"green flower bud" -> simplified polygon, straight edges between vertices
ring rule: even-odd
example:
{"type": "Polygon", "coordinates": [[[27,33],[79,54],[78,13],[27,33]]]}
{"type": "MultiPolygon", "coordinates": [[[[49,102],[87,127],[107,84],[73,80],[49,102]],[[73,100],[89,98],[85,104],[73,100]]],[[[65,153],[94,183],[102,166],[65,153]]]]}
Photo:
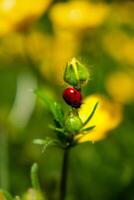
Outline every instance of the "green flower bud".
{"type": "Polygon", "coordinates": [[[71,112],[66,116],[64,124],[65,128],[65,130],[69,133],[77,133],[81,128],[83,124],[82,121],[77,113],[71,112]]]}
{"type": "Polygon", "coordinates": [[[72,59],[72,60],[67,63],[66,68],[64,74],[64,81],[76,87],[78,87],[82,85],[83,84],[88,81],[89,77],[89,73],[88,69],[75,58],[72,59]]]}

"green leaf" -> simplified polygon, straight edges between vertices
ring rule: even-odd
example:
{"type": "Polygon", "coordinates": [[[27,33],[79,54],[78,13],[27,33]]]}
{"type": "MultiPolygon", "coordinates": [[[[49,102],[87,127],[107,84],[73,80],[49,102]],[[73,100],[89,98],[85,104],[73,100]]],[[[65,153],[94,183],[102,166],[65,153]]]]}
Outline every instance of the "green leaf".
{"type": "Polygon", "coordinates": [[[40,186],[38,178],[38,164],[36,163],[34,163],[31,168],[31,176],[32,186],[35,190],[40,191],[40,186]]]}
{"type": "Polygon", "coordinates": [[[44,140],[42,139],[36,139],[32,141],[34,142],[32,143],[39,145],[44,145],[44,140]]]}
{"type": "Polygon", "coordinates": [[[49,124],[49,128],[57,132],[64,133],[64,129],[55,127],[56,126],[50,125],[49,124]]]}
{"type": "Polygon", "coordinates": [[[59,103],[55,102],[54,101],[51,105],[51,111],[53,115],[55,120],[56,120],[62,128],[63,124],[64,114],[62,109],[59,103]]]}
{"type": "Polygon", "coordinates": [[[98,102],[97,102],[94,107],[91,113],[87,119],[83,124],[83,127],[90,121],[94,114],[97,108],[98,104],[98,102]]]}
{"type": "MultiPolygon", "coordinates": [[[[83,143],[78,143],[78,139],[79,140],[84,136],[90,133],[88,132],[92,130],[97,126],[93,125],[95,126],[88,127],[84,129],[80,130],[82,131],[81,136],[77,139],[75,141],[75,145],[80,144],[84,143],[82,142],[83,143]]],[[[90,141],[86,141],[84,142],[88,142],[90,141]]],[[[92,143],[93,143],[93,142],[92,141],[92,143]]]]}
{"type": "Polygon", "coordinates": [[[40,97],[43,101],[48,107],[53,115],[55,121],[62,127],[63,125],[64,113],[62,109],[60,104],[54,101],[43,93],[41,90],[36,90],[35,93],[38,97],[40,97]]]}
{"type": "Polygon", "coordinates": [[[84,132],[87,132],[88,130],[88,132],[95,128],[97,126],[93,125],[95,126],[91,126],[81,130],[84,132]]]}
{"type": "Polygon", "coordinates": [[[36,89],[34,92],[35,94],[43,100],[43,103],[44,101],[46,105],[49,106],[50,106],[50,99],[45,95],[44,94],[42,90],[36,89]]]}
{"type": "Polygon", "coordinates": [[[50,125],[49,128],[57,132],[57,137],[58,137],[60,141],[64,142],[66,139],[65,130],[60,128],[58,128],[52,125],[50,125]]]}
{"type": "Polygon", "coordinates": [[[14,199],[10,193],[8,191],[4,190],[0,190],[0,191],[4,196],[6,200],[14,200],[14,199]]]}
{"type": "Polygon", "coordinates": [[[60,141],[49,138],[44,139],[46,140],[40,139],[36,139],[32,142],[35,144],[40,145],[43,147],[42,149],[43,154],[49,146],[54,146],[59,144],[59,142],[60,141]]]}

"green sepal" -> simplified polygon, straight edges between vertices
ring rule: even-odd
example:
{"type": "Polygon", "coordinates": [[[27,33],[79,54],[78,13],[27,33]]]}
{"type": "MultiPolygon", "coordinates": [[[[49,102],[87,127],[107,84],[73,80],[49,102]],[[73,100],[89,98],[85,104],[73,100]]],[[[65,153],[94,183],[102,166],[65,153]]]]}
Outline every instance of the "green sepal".
{"type": "Polygon", "coordinates": [[[98,102],[97,102],[94,107],[92,111],[87,119],[83,124],[83,127],[91,120],[97,108],[98,104],[98,102]]]}
{"type": "Polygon", "coordinates": [[[74,86],[77,86],[79,80],[77,78],[73,68],[73,66],[71,63],[70,66],[67,62],[67,65],[65,69],[64,76],[64,81],[74,86]]]}
{"type": "Polygon", "coordinates": [[[62,127],[63,125],[64,114],[63,109],[62,109],[60,104],[54,101],[48,97],[40,90],[36,90],[35,93],[37,96],[41,98],[46,105],[47,105],[51,112],[53,116],[55,121],[62,127]]]}
{"type": "Polygon", "coordinates": [[[66,68],[64,74],[64,81],[76,87],[81,87],[82,84],[87,82],[89,78],[89,73],[88,69],[75,58],[73,58],[67,63],[66,68]]]}
{"type": "Polygon", "coordinates": [[[76,63],[78,71],[80,82],[82,84],[88,80],[89,78],[89,72],[87,68],[87,67],[84,66],[84,65],[77,61],[76,63]]]}

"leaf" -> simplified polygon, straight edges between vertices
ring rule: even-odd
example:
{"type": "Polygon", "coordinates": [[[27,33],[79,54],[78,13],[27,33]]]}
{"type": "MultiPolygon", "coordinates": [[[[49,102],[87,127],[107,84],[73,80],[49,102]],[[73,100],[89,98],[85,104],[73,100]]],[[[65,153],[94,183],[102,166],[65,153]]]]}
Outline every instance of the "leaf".
{"type": "Polygon", "coordinates": [[[44,144],[44,140],[40,139],[34,139],[33,142],[34,144],[43,145],[44,144]]]}
{"type": "Polygon", "coordinates": [[[38,164],[36,163],[34,163],[31,168],[31,175],[32,187],[36,190],[40,191],[40,186],[38,178],[38,164]]]}
{"type": "Polygon", "coordinates": [[[95,128],[97,126],[93,125],[95,126],[91,126],[81,130],[84,132],[88,132],[95,128]]]}
{"type": "Polygon", "coordinates": [[[10,193],[8,191],[4,190],[0,190],[0,191],[4,196],[6,200],[14,200],[14,199],[10,193]]]}
{"type": "Polygon", "coordinates": [[[55,102],[54,101],[51,105],[51,111],[53,115],[55,120],[56,120],[62,128],[63,124],[64,114],[62,109],[59,103],[55,102]]]}
{"type": "Polygon", "coordinates": [[[40,90],[36,90],[35,93],[38,97],[40,97],[43,101],[48,107],[53,115],[55,121],[62,127],[63,125],[64,113],[62,109],[60,104],[54,101],[47,96],[40,90]]]}
{"type": "Polygon", "coordinates": [[[50,125],[49,124],[49,128],[57,132],[57,137],[61,140],[59,141],[65,142],[66,141],[66,137],[64,129],[55,127],[56,126],[50,125]]]}
{"type": "Polygon", "coordinates": [[[49,124],[49,128],[57,132],[64,133],[64,129],[55,127],[56,126],[50,125],[49,124]]]}
{"type": "MultiPolygon", "coordinates": [[[[90,131],[96,127],[95,125],[93,126],[91,126],[81,130],[83,132],[79,134],[78,134],[76,139],[75,140],[75,145],[80,144],[81,144],[81,142],[79,143],[78,141],[85,136],[89,134],[89,130],[90,131]]],[[[90,142],[88,140],[84,142],[90,142]]],[[[82,141],[82,143],[83,143],[83,142],[82,141]]],[[[93,143],[93,142],[92,141],[92,143],[93,143]]]]}
{"type": "Polygon", "coordinates": [[[49,102],[50,99],[46,96],[44,94],[41,90],[37,89],[34,91],[35,94],[43,100],[43,103],[44,101],[46,105],[49,106],[50,106],[50,100],[49,102]]]}
{"type": "Polygon", "coordinates": [[[87,119],[83,124],[83,127],[90,121],[94,114],[97,108],[98,104],[98,102],[97,102],[94,107],[91,113],[87,119]]]}
{"type": "Polygon", "coordinates": [[[45,138],[47,139],[42,140],[44,139],[36,139],[32,142],[35,144],[40,145],[44,148],[42,148],[42,153],[44,153],[49,146],[54,146],[59,144],[59,142],[60,141],[49,138],[45,138]]]}

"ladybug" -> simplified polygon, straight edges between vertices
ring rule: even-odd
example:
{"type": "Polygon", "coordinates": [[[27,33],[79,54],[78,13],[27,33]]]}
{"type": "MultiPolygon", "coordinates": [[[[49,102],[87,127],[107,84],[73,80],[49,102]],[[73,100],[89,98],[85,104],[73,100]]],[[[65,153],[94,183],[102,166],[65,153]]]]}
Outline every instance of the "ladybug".
{"type": "Polygon", "coordinates": [[[72,87],[69,87],[65,89],[63,93],[63,97],[66,103],[71,106],[75,108],[79,108],[81,106],[82,102],[82,97],[80,91],[72,87]]]}

